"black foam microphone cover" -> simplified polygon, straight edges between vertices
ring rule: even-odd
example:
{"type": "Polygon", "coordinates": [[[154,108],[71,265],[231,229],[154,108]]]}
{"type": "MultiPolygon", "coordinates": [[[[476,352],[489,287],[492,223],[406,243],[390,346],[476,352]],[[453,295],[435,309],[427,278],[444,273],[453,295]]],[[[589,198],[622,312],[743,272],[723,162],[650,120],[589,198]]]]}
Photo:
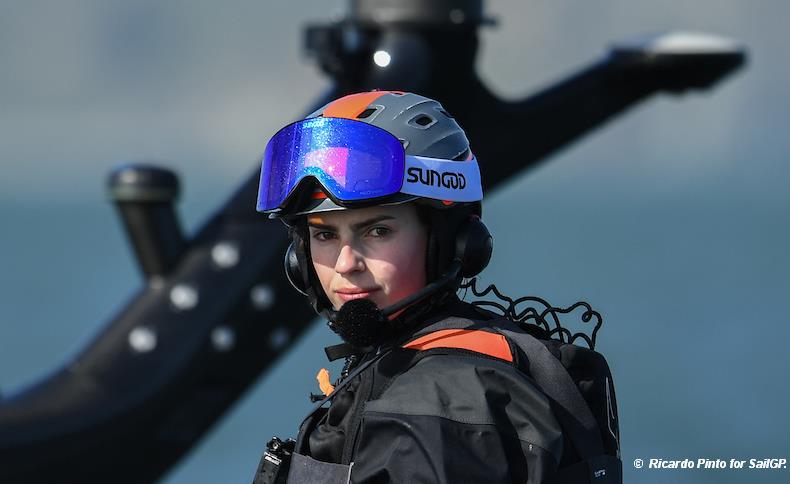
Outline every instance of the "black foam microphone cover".
{"type": "Polygon", "coordinates": [[[387,333],[388,328],[387,319],[380,308],[371,300],[362,298],[346,302],[337,312],[332,321],[334,329],[343,340],[359,348],[369,347],[379,342],[383,335],[387,333]]]}

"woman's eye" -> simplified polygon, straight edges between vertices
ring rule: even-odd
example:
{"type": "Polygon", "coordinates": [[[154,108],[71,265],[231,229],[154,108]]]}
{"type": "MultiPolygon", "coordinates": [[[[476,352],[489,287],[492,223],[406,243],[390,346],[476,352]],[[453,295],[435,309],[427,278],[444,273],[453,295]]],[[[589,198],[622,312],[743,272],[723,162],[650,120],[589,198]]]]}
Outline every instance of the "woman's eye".
{"type": "Polygon", "coordinates": [[[316,240],[323,241],[329,240],[334,237],[333,236],[334,234],[330,232],[322,231],[324,232],[317,232],[313,234],[313,238],[318,239],[316,240]]]}
{"type": "Polygon", "coordinates": [[[383,237],[389,234],[392,231],[388,228],[384,227],[374,227],[369,232],[372,236],[377,237],[383,237]]]}

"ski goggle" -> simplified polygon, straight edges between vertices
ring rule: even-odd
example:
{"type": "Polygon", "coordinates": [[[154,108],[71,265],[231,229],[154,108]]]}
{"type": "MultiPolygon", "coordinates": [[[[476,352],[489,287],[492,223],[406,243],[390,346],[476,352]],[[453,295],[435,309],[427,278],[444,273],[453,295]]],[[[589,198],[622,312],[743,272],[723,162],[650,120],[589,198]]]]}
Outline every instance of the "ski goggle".
{"type": "Polygon", "coordinates": [[[398,193],[455,202],[470,202],[482,200],[482,194],[479,169],[475,158],[462,161],[456,161],[407,155],[401,141],[383,129],[360,121],[343,118],[318,117],[304,120],[288,125],[276,133],[268,143],[263,157],[257,204],[257,210],[261,212],[273,211],[282,207],[299,183],[310,176],[319,182],[330,198],[337,202],[359,202],[394,195],[398,193]]]}

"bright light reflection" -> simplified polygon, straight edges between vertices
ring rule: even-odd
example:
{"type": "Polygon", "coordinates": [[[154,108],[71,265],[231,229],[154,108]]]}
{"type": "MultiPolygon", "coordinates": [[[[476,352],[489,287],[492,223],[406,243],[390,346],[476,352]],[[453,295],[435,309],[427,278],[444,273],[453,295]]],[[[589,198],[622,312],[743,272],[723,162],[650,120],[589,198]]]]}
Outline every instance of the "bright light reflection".
{"type": "Polygon", "coordinates": [[[373,56],[374,63],[380,67],[386,67],[390,64],[391,60],[391,56],[388,52],[383,50],[379,50],[374,53],[373,56]]]}

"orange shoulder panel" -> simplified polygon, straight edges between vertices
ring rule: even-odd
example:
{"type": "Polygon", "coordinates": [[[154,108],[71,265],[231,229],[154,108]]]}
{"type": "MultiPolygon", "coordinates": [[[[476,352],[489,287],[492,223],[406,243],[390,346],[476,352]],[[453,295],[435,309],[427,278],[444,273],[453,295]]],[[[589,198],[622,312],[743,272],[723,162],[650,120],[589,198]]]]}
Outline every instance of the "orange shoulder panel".
{"type": "Polygon", "coordinates": [[[433,332],[407,343],[403,347],[422,351],[434,348],[458,348],[465,349],[495,357],[513,363],[513,356],[508,343],[503,335],[480,330],[452,329],[446,329],[433,332]]]}
{"type": "Polygon", "coordinates": [[[347,118],[354,119],[361,113],[374,101],[383,95],[387,94],[391,91],[374,91],[370,92],[364,92],[345,96],[328,104],[323,112],[323,116],[328,117],[347,118]]]}

